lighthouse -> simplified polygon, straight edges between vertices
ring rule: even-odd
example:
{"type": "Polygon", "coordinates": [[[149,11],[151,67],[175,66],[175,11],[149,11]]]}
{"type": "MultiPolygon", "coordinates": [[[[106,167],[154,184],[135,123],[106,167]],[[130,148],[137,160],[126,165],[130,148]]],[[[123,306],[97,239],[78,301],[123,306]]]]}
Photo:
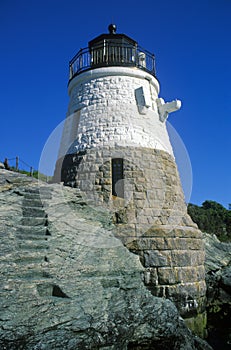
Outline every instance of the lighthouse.
{"type": "Polygon", "coordinates": [[[116,228],[116,235],[129,250],[139,255],[144,268],[143,281],[153,295],[168,298],[174,302],[182,316],[193,330],[202,336],[206,318],[205,309],[205,296],[206,290],[204,268],[204,251],[201,233],[188,215],[176,162],[166,126],[167,115],[181,108],[181,100],[165,102],[159,95],[160,85],[156,75],[154,54],[140,47],[135,40],[124,34],[118,34],[115,25],[111,24],[108,28],[108,33],[102,34],[91,40],[86,48],[80,50],[69,63],[70,73],[68,85],[69,105],[63,131],[54,178],[71,187],[77,187],[88,202],[96,207],[100,207],[112,213],[112,220],[116,228]]]}

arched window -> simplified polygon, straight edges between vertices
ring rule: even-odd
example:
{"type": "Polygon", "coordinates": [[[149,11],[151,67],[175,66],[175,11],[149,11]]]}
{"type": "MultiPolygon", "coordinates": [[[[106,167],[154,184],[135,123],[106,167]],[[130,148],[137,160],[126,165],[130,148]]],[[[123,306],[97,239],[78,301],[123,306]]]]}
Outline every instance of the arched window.
{"type": "Polygon", "coordinates": [[[124,180],[123,182],[124,177],[123,164],[123,159],[121,158],[116,158],[112,159],[112,195],[115,196],[119,197],[124,198],[124,180]]]}

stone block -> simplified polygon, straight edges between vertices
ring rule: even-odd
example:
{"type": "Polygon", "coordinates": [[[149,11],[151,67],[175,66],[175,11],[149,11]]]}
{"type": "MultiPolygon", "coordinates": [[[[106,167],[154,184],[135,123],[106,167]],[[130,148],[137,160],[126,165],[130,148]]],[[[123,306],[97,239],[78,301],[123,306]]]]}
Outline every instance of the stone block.
{"type": "Polygon", "coordinates": [[[136,221],[136,213],[135,209],[129,209],[131,210],[127,211],[127,217],[128,223],[135,223],[136,221]]]}
{"type": "Polygon", "coordinates": [[[196,250],[203,250],[204,248],[204,244],[202,240],[198,238],[192,238],[188,237],[190,238],[177,238],[178,244],[179,249],[183,249],[196,250]]]}
{"type": "Polygon", "coordinates": [[[23,211],[23,216],[28,217],[33,217],[44,218],[46,215],[43,209],[42,208],[30,207],[23,207],[22,213],[23,211]]]}
{"type": "Polygon", "coordinates": [[[164,238],[159,238],[159,237],[154,239],[146,238],[138,238],[134,241],[130,242],[129,247],[130,250],[130,245],[136,249],[137,251],[142,250],[162,250],[166,247],[164,238]]]}
{"type": "Polygon", "coordinates": [[[186,250],[173,250],[172,253],[172,265],[175,266],[182,266],[180,267],[187,266],[191,266],[191,259],[194,252],[193,252],[186,250]]]}
{"type": "Polygon", "coordinates": [[[143,209],[144,201],[145,200],[140,199],[135,201],[134,200],[134,204],[137,209],[143,209]]]}
{"type": "MultiPolygon", "coordinates": [[[[135,224],[125,224],[127,225],[122,225],[122,230],[120,225],[119,224],[116,228],[116,236],[120,238],[123,237],[126,239],[122,242],[126,242],[128,238],[129,239],[135,239],[136,237],[135,224]]],[[[126,243],[125,244],[126,246],[126,243]]]]}
{"type": "Polygon", "coordinates": [[[197,299],[197,298],[205,296],[206,292],[206,286],[205,281],[200,281],[198,282],[194,282],[186,283],[186,282],[179,284],[170,286],[166,286],[166,296],[170,298],[178,296],[185,296],[190,298],[191,299],[197,299]]]}
{"type": "Polygon", "coordinates": [[[134,199],[137,200],[145,200],[146,198],[146,193],[144,192],[134,192],[134,199]]]}
{"type": "Polygon", "coordinates": [[[175,268],[178,277],[178,281],[182,283],[192,282],[196,282],[201,281],[205,279],[205,273],[204,266],[199,266],[193,267],[195,266],[191,266],[187,267],[175,268]]]}
{"type": "Polygon", "coordinates": [[[176,272],[175,268],[167,267],[161,267],[163,268],[158,268],[157,275],[158,273],[158,280],[160,285],[171,285],[177,283],[179,283],[177,275],[177,270],[176,272]]]}
{"type": "Polygon", "coordinates": [[[99,168],[98,164],[91,164],[89,167],[89,171],[92,172],[96,172],[100,169],[99,168]]]}
{"type": "Polygon", "coordinates": [[[141,215],[139,215],[136,219],[137,224],[144,225],[146,225],[145,228],[148,224],[149,226],[149,221],[147,216],[141,215]]]}
{"type": "Polygon", "coordinates": [[[192,266],[203,265],[205,260],[205,253],[202,249],[201,251],[192,251],[191,260],[191,264],[192,266]]]}
{"type": "Polygon", "coordinates": [[[144,251],[144,266],[147,267],[157,267],[170,266],[171,264],[171,252],[169,251],[147,250],[149,251],[144,251]]]}

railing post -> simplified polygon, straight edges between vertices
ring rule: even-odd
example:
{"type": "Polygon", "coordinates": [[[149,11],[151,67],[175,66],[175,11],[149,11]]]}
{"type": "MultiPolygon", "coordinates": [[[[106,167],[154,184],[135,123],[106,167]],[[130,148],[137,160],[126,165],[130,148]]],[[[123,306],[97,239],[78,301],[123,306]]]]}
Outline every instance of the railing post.
{"type": "Polygon", "coordinates": [[[33,167],[30,167],[30,176],[33,177],[33,167]]]}
{"type": "Polygon", "coordinates": [[[81,47],[80,52],[79,60],[79,64],[80,72],[82,70],[83,66],[83,52],[82,54],[83,49],[81,47]]]}
{"type": "Polygon", "coordinates": [[[19,169],[19,158],[20,157],[16,156],[16,171],[20,170],[19,169]]]}
{"type": "Polygon", "coordinates": [[[6,170],[10,170],[9,161],[8,163],[8,158],[5,158],[4,163],[4,165],[6,170]]]}
{"type": "Polygon", "coordinates": [[[156,75],[155,62],[155,56],[156,55],[152,54],[152,70],[155,77],[156,75]]]}
{"type": "Polygon", "coordinates": [[[73,71],[72,64],[70,64],[69,67],[69,79],[71,79],[73,75],[73,71]]]}

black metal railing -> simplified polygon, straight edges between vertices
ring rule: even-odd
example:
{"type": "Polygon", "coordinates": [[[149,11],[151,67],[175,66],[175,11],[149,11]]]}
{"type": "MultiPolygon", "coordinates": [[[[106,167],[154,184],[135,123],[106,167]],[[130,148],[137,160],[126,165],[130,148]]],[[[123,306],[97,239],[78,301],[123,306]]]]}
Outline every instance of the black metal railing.
{"type": "Polygon", "coordinates": [[[102,46],[96,46],[89,48],[80,49],[80,50],[74,57],[70,62],[70,80],[75,76],[86,70],[92,69],[100,67],[113,66],[126,66],[137,67],[141,69],[146,71],[156,77],[155,64],[155,56],[146,50],[145,50],[138,46],[124,45],[113,45],[109,44],[102,46]]]}

